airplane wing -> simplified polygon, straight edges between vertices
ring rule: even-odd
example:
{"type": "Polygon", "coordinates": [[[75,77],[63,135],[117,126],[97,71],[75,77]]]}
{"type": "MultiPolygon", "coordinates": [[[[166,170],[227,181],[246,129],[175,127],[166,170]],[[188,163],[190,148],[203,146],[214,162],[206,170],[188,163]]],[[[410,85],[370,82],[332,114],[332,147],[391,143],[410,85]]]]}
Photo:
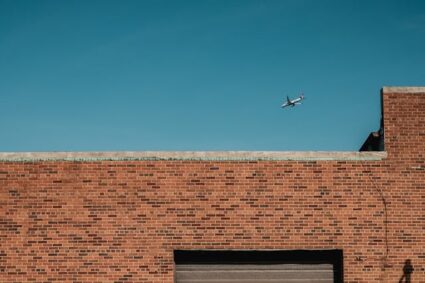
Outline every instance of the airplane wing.
{"type": "Polygon", "coordinates": [[[287,95],[287,103],[288,105],[291,104],[291,101],[287,95]]]}

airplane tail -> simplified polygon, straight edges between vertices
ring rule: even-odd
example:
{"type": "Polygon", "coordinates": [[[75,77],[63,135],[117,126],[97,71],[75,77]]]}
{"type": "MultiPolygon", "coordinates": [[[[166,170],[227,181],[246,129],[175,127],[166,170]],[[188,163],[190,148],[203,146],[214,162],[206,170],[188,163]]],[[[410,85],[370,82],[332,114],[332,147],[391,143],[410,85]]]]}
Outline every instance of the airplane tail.
{"type": "Polygon", "coordinates": [[[289,96],[287,96],[287,103],[291,103],[291,99],[290,101],[289,96]]]}

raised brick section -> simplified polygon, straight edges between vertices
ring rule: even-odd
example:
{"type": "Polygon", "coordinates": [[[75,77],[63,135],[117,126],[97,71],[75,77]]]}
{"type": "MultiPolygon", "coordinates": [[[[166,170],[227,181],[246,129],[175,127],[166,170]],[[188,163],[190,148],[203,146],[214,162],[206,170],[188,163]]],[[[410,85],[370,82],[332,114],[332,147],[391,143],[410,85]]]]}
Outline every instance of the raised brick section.
{"type": "Polygon", "coordinates": [[[8,160],[6,153],[0,163],[0,282],[174,282],[173,250],[243,250],[342,249],[344,254],[344,282],[398,282],[402,275],[405,261],[410,259],[414,269],[411,275],[411,282],[425,282],[425,88],[383,88],[383,99],[386,158],[341,160],[230,160],[190,160],[177,158],[170,160],[40,160],[28,158],[21,161],[8,160]]]}

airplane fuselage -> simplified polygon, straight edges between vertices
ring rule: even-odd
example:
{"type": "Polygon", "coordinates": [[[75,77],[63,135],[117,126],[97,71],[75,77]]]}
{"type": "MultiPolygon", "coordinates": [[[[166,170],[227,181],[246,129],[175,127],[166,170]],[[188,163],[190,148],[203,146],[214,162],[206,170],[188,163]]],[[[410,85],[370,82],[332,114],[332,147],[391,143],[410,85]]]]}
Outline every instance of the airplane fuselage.
{"type": "Polygon", "coordinates": [[[305,99],[304,98],[304,97],[302,94],[301,96],[295,99],[291,100],[290,100],[288,96],[287,99],[286,103],[282,104],[281,107],[284,108],[288,106],[295,107],[293,106],[301,104],[301,100],[305,99]]]}

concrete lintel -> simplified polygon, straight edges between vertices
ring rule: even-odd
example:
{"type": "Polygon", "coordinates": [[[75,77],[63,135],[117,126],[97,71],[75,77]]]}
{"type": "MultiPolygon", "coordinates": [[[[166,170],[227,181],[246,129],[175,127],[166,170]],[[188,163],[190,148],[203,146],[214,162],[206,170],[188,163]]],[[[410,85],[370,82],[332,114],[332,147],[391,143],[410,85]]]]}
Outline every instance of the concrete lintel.
{"type": "Polygon", "coordinates": [[[0,161],[13,162],[56,161],[105,161],[109,160],[113,161],[128,160],[188,160],[211,161],[249,161],[272,160],[317,161],[369,161],[386,159],[387,152],[336,152],[314,151],[296,152],[298,151],[135,151],[123,151],[121,152],[0,152],[0,161]]]}
{"type": "Polygon", "coordinates": [[[382,88],[382,93],[403,93],[407,94],[412,93],[412,94],[421,93],[425,94],[425,87],[415,86],[417,87],[392,87],[386,86],[382,88]]]}

